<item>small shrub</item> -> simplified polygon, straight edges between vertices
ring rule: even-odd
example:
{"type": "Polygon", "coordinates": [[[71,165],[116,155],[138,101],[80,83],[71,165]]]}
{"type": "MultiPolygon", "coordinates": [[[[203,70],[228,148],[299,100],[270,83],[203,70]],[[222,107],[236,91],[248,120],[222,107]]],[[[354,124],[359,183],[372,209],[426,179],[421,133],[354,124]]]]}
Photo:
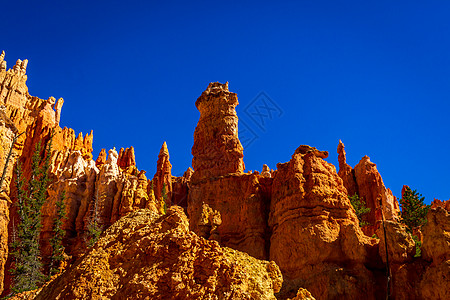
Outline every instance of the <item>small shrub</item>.
{"type": "Polygon", "coordinates": [[[369,225],[371,224],[362,220],[364,215],[368,213],[371,209],[366,207],[365,203],[364,202],[360,200],[359,196],[356,194],[352,195],[354,196],[349,196],[350,201],[352,205],[355,210],[356,215],[359,221],[359,226],[362,227],[369,225]]]}
{"type": "Polygon", "coordinates": [[[422,243],[416,235],[412,235],[413,241],[414,239],[416,249],[416,253],[415,253],[414,257],[421,257],[421,249],[422,243]]]}

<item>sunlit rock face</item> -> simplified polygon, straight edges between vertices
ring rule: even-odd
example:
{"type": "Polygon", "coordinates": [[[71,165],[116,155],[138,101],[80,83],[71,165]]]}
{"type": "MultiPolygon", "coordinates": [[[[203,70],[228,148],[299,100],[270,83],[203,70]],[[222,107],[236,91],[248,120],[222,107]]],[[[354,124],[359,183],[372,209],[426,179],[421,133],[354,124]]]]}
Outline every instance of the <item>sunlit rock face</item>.
{"type": "Polygon", "coordinates": [[[370,225],[363,227],[363,231],[367,236],[372,236],[379,227],[383,219],[394,221],[399,221],[400,210],[398,201],[393,195],[392,191],[384,185],[382,178],[376,167],[375,163],[371,162],[368,156],[363,157],[354,169],[346,163],[346,154],[344,145],[341,140],[338,146],[339,174],[347,191],[348,196],[358,195],[360,199],[371,210],[367,214],[363,216],[363,220],[370,225]]]}
{"type": "Polygon", "coordinates": [[[229,91],[228,87],[228,83],[222,84],[217,82],[210,83],[208,87],[197,100],[195,104],[200,112],[200,118],[194,133],[194,144],[192,148],[192,153],[193,157],[192,164],[195,172],[192,178],[192,182],[230,174],[242,174],[244,169],[243,156],[243,148],[238,137],[238,119],[235,108],[238,104],[238,99],[236,94],[229,91]]]}
{"type": "Polygon", "coordinates": [[[278,292],[282,283],[282,275],[276,263],[258,260],[246,254],[227,248],[222,248],[216,241],[208,241],[199,237],[189,230],[188,220],[181,207],[168,208],[165,215],[160,215],[150,210],[137,210],[122,218],[107,230],[93,248],[62,275],[45,287],[36,295],[35,299],[86,299],[90,298],[107,299],[253,299],[276,299],[274,293],[278,292]]]}
{"type": "Polygon", "coordinates": [[[300,146],[295,152],[289,162],[277,165],[277,171],[273,180],[269,224],[272,234],[270,241],[270,259],[276,262],[282,271],[286,282],[281,292],[293,296],[301,286],[306,288],[318,299],[329,299],[347,296],[351,299],[366,297],[376,299],[377,291],[380,287],[374,284],[375,280],[374,276],[367,267],[371,263],[380,265],[380,261],[369,256],[378,248],[376,240],[365,236],[360,229],[345,188],[333,165],[323,160],[329,154],[308,146],[300,146]]]}
{"type": "Polygon", "coordinates": [[[194,144],[192,148],[194,172],[190,180],[188,203],[188,210],[191,229],[202,237],[219,240],[221,244],[250,254],[258,258],[268,258],[267,237],[267,218],[268,200],[262,190],[259,180],[260,176],[255,174],[244,174],[243,149],[238,137],[238,120],[235,109],[238,103],[237,94],[228,91],[228,84],[210,83],[208,87],[196,101],[196,105],[200,112],[200,118],[194,133],[194,144]],[[208,215],[210,210],[205,209],[205,205],[220,216],[220,224],[215,224],[213,218],[208,215]]]}
{"type": "MultiPolygon", "coordinates": [[[[3,289],[3,282],[8,291],[10,281],[9,273],[4,271],[10,267],[7,260],[8,240],[13,227],[17,225],[16,205],[8,205],[9,201],[16,203],[16,189],[11,183],[13,176],[13,167],[19,160],[23,167],[24,176],[30,178],[31,160],[36,144],[40,143],[44,150],[52,140],[50,185],[48,189],[48,198],[42,209],[41,254],[45,264],[51,254],[49,240],[53,233],[52,229],[56,213],[55,203],[60,198],[62,191],[66,192],[66,207],[67,217],[64,221],[63,228],[67,233],[63,242],[67,253],[75,258],[85,251],[84,238],[87,226],[94,210],[94,199],[97,199],[97,210],[100,224],[106,228],[122,216],[135,209],[146,208],[157,211],[162,211],[161,205],[156,202],[148,180],[145,176],[145,171],[139,171],[136,167],[133,148],[124,149],[118,154],[115,150],[111,150],[107,160],[105,150],[95,163],[92,159],[93,133],[76,135],[73,129],[60,127],[59,123],[64,100],[50,97],[47,101],[28,94],[26,69],[28,60],[18,60],[12,69],[7,69],[4,52],[0,56],[0,136],[2,137],[0,145],[0,155],[8,152],[15,134],[21,133],[15,144],[2,189],[6,191],[0,195],[5,201],[0,201],[0,293],[3,289]]],[[[2,170],[5,156],[1,156],[0,161],[2,170]]]]}

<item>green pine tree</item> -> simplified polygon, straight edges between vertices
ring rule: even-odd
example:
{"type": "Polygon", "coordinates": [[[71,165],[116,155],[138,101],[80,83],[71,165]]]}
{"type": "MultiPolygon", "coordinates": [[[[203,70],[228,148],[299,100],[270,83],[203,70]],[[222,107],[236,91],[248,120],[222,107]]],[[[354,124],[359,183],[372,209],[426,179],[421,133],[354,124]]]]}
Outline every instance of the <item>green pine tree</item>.
{"type": "Polygon", "coordinates": [[[426,215],[430,207],[430,206],[424,204],[425,197],[424,197],[415,190],[412,190],[407,186],[403,196],[400,200],[401,210],[401,222],[407,226],[407,230],[411,233],[413,232],[413,229],[422,225],[426,224],[426,215]]]}
{"type": "Polygon", "coordinates": [[[13,280],[11,289],[13,294],[38,288],[45,280],[45,276],[42,271],[42,266],[39,243],[41,228],[41,209],[46,199],[46,193],[49,182],[50,156],[52,144],[51,139],[44,154],[44,158],[41,157],[41,146],[40,141],[36,146],[32,157],[31,174],[30,180],[27,185],[23,175],[20,163],[18,163],[16,169],[17,201],[17,210],[19,217],[19,223],[17,229],[13,234],[13,241],[11,245],[11,254],[13,258],[13,266],[11,270],[13,280]]]}
{"type": "Polygon", "coordinates": [[[87,245],[89,248],[91,247],[96,243],[100,236],[103,230],[102,226],[99,224],[98,207],[99,196],[98,195],[98,190],[97,188],[96,196],[94,196],[93,201],[93,205],[92,210],[91,217],[89,220],[87,228],[87,245]]]}
{"type": "Polygon", "coordinates": [[[359,226],[362,227],[369,225],[371,225],[367,222],[363,221],[363,216],[368,213],[371,209],[366,207],[365,203],[364,202],[360,200],[359,196],[356,194],[352,195],[354,196],[349,196],[350,201],[352,205],[355,210],[356,215],[359,221],[359,226]]]}
{"type": "Polygon", "coordinates": [[[53,275],[59,273],[59,267],[65,258],[65,248],[62,242],[65,235],[65,231],[62,227],[64,220],[67,219],[66,210],[65,198],[66,199],[65,189],[61,194],[58,201],[56,203],[56,215],[54,220],[53,229],[54,234],[50,241],[52,248],[52,254],[50,268],[50,275],[53,275]]]}

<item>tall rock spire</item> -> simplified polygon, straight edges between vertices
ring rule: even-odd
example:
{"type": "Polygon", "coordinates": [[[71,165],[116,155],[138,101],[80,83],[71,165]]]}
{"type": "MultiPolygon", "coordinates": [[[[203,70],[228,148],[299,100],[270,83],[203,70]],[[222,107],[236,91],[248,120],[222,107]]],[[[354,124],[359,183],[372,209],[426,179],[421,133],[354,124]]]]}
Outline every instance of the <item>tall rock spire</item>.
{"type": "Polygon", "coordinates": [[[238,104],[238,99],[236,93],[229,92],[228,87],[228,83],[223,84],[216,82],[210,83],[208,87],[196,101],[196,106],[200,112],[200,118],[194,133],[194,144],[192,148],[193,160],[192,162],[194,170],[193,181],[235,173],[242,174],[244,170],[243,153],[243,148],[238,137],[238,119],[235,108],[238,104]]]}
{"type": "Polygon", "coordinates": [[[171,206],[172,192],[172,179],[171,170],[172,166],[169,160],[169,153],[166,142],[164,142],[161,148],[160,152],[158,156],[157,166],[157,170],[154,176],[153,181],[153,186],[156,199],[158,200],[162,199],[163,195],[163,188],[165,184],[166,202],[166,206],[169,207],[171,206]]]}

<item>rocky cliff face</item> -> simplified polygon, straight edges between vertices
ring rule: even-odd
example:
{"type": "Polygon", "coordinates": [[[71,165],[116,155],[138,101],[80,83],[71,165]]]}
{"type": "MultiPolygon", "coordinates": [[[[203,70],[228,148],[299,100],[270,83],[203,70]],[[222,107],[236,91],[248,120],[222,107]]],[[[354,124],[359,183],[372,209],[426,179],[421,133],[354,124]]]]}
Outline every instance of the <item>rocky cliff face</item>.
{"type": "Polygon", "coordinates": [[[383,217],[387,220],[391,220],[398,221],[400,211],[398,201],[393,195],[391,190],[385,187],[381,176],[377,169],[375,164],[371,162],[368,156],[363,157],[353,170],[346,162],[346,155],[344,145],[340,140],[338,147],[339,169],[339,175],[342,179],[348,195],[352,196],[356,193],[371,211],[364,216],[364,220],[370,224],[363,228],[364,233],[369,236],[373,235],[378,228],[383,217]]]}
{"type": "Polygon", "coordinates": [[[107,230],[93,248],[64,273],[44,288],[36,295],[35,299],[184,299],[275,299],[274,293],[280,289],[282,282],[282,275],[275,263],[258,260],[246,254],[227,248],[222,248],[216,241],[207,241],[197,236],[189,230],[188,220],[180,207],[168,208],[166,215],[161,216],[150,210],[138,210],[122,218],[107,230]]]}
{"type": "Polygon", "coordinates": [[[200,117],[194,136],[192,169],[188,169],[181,178],[172,176],[167,145],[163,144],[157,160],[157,170],[152,180],[147,179],[145,171],[137,169],[134,148],[102,150],[96,160],[92,160],[93,132],[84,136],[59,125],[63,100],[44,100],[28,95],[26,69],[27,61],[18,61],[12,70],[7,70],[4,55],[0,55],[0,104],[4,105],[0,110],[0,167],[16,133],[24,132],[14,145],[11,163],[7,169],[0,200],[0,281],[8,290],[8,278],[2,279],[8,266],[8,233],[14,222],[14,191],[12,167],[19,159],[25,167],[25,175],[29,174],[31,155],[37,142],[48,143],[52,131],[51,178],[47,201],[42,210],[42,229],[41,244],[44,261],[51,254],[50,239],[56,210],[55,204],[62,192],[66,192],[67,220],[62,224],[67,233],[63,242],[73,264],[59,277],[40,290],[29,293],[20,299],[38,299],[99,297],[128,299],[146,296],[157,299],[172,297],[189,298],[274,299],[274,292],[279,299],[382,299],[389,293],[393,299],[449,299],[447,286],[450,282],[449,218],[447,202],[434,201],[428,216],[428,224],[422,228],[423,238],[423,257],[414,257],[416,247],[410,235],[398,221],[398,203],[390,190],[385,187],[375,164],[366,156],[353,168],[346,163],[346,154],[342,141],[338,145],[339,172],[326,160],[328,153],[306,145],[299,146],[288,162],[278,164],[275,172],[264,165],[262,172],[244,172],[243,150],[238,138],[237,95],[229,91],[228,84],[211,83],[196,102],[200,117]],[[84,256],[86,229],[95,216],[103,228],[109,228],[96,246],[84,256]],[[372,210],[366,218],[373,226],[361,228],[347,196],[358,194],[372,210]],[[386,290],[387,274],[391,274],[390,288],[386,290]],[[170,205],[181,205],[189,216],[189,223],[182,209],[170,205]],[[163,187],[166,186],[166,202],[162,203],[163,187]],[[285,280],[282,288],[280,270],[285,280]],[[369,238],[376,231],[378,238],[369,238]],[[274,260],[269,263],[257,259],[274,260]]]}
{"type": "Polygon", "coordinates": [[[248,253],[257,258],[268,258],[267,247],[267,219],[268,199],[264,197],[258,175],[254,174],[244,174],[243,149],[238,137],[238,121],[235,108],[238,103],[236,94],[228,91],[228,84],[211,83],[197,100],[196,105],[200,112],[200,119],[194,133],[194,144],[192,150],[194,172],[190,181],[188,204],[188,211],[192,230],[204,238],[218,240],[223,245],[248,253]]]}
{"type": "Polygon", "coordinates": [[[195,104],[200,112],[200,119],[194,133],[194,144],[192,148],[192,153],[193,157],[192,164],[195,172],[192,178],[193,182],[230,174],[242,174],[244,169],[243,156],[243,148],[238,137],[238,120],[235,108],[238,104],[238,99],[235,93],[229,92],[228,83],[222,84],[217,82],[210,83],[208,87],[197,100],[195,104]]]}
{"type": "MultiPolygon", "coordinates": [[[[133,209],[146,208],[158,211],[162,209],[160,203],[156,202],[148,180],[145,176],[145,171],[139,171],[136,167],[133,148],[121,149],[119,155],[114,149],[109,151],[108,160],[104,150],[95,163],[92,159],[93,132],[84,136],[80,132],[77,136],[72,129],[59,127],[62,106],[64,102],[62,98],[57,101],[51,96],[47,101],[28,95],[26,68],[28,62],[19,60],[12,69],[1,68],[0,73],[0,102],[4,107],[1,112],[0,133],[2,137],[0,150],[4,155],[11,144],[14,133],[23,133],[16,142],[11,162],[7,170],[3,188],[7,191],[1,194],[4,201],[0,201],[0,228],[1,232],[0,263],[0,292],[4,281],[9,284],[8,272],[9,266],[5,264],[7,256],[8,234],[12,227],[11,216],[15,216],[15,205],[7,205],[9,197],[15,203],[15,189],[11,182],[13,167],[19,159],[24,167],[24,175],[29,177],[31,157],[36,144],[40,142],[44,146],[49,142],[52,132],[51,175],[52,182],[48,190],[48,198],[42,210],[42,226],[41,244],[44,261],[51,253],[51,248],[48,242],[51,235],[56,210],[55,203],[63,190],[66,191],[66,207],[68,219],[64,221],[63,227],[67,233],[64,243],[68,254],[76,257],[84,252],[85,230],[96,208],[99,218],[99,223],[105,228],[133,209]]],[[[4,54],[2,54],[0,64],[5,65],[4,54]]],[[[4,162],[3,155],[0,161],[2,169],[4,162]]]]}
{"type": "Polygon", "coordinates": [[[300,287],[306,288],[318,299],[330,299],[342,297],[358,298],[365,297],[375,300],[378,294],[383,292],[383,287],[375,285],[376,279],[368,267],[381,266],[371,255],[378,247],[376,240],[365,236],[361,231],[341,179],[336,172],[335,167],[323,160],[329,154],[308,146],[300,146],[295,152],[289,162],[277,165],[277,172],[273,181],[269,223],[272,234],[270,241],[270,258],[280,266],[286,283],[283,287],[283,292],[289,295],[300,287]]]}

